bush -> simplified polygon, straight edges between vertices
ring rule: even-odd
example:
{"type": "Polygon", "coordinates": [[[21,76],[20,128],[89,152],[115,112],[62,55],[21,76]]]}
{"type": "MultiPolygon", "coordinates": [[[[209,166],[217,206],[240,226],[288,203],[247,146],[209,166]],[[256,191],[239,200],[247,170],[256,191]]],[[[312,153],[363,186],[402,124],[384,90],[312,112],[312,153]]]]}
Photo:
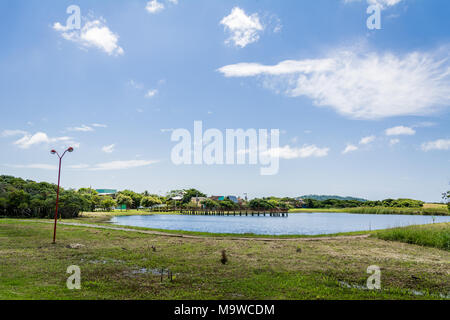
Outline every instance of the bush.
{"type": "MultiPolygon", "coordinates": [[[[0,215],[10,217],[50,218],[54,217],[56,206],[56,195],[57,187],[56,185],[43,182],[39,183],[29,180],[24,180],[20,178],[16,178],[11,176],[0,176],[0,215]]],[[[86,199],[73,190],[65,190],[60,187],[59,215],[63,218],[70,218],[77,217],[80,211],[88,209],[90,204],[86,199]]]]}

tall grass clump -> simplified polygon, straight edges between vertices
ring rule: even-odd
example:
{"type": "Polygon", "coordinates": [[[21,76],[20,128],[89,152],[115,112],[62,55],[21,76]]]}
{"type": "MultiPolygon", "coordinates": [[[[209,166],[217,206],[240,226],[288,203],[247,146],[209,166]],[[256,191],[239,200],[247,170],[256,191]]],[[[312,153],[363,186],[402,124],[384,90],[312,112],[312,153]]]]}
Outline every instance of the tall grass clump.
{"type": "Polygon", "coordinates": [[[405,242],[406,243],[437,248],[450,251],[450,223],[440,223],[442,224],[437,224],[418,226],[412,226],[396,228],[378,231],[374,234],[377,237],[384,240],[405,242]]]}
{"type": "Polygon", "coordinates": [[[439,208],[441,207],[410,208],[404,207],[406,208],[388,207],[358,207],[354,208],[347,208],[343,210],[349,213],[374,214],[393,214],[418,215],[422,215],[441,216],[450,215],[449,211],[445,207],[439,208]]]}

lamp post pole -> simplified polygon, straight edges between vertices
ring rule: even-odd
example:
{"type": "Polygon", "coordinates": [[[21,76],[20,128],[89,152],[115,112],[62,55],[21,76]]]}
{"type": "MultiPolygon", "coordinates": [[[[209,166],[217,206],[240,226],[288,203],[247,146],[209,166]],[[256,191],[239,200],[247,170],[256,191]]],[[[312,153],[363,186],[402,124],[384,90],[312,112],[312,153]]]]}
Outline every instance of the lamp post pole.
{"type": "Polygon", "coordinates": [[[54,227],[53,240],[53,244],[57,243],[56,242],[56,230],[58,213],[59,197],[60,185],[60,181],[61,169],[62,159],[66,153],[67,152],[73,152],[74,148],[70,147],[68,149],[64,151],[64,153],[60,156],[58,152],[54,150],[51,150],[51,154],[55,154],[58,156],[59,160],[58,180],[57,191],[56,202],[56,206],[54,220],[54,227]]]}

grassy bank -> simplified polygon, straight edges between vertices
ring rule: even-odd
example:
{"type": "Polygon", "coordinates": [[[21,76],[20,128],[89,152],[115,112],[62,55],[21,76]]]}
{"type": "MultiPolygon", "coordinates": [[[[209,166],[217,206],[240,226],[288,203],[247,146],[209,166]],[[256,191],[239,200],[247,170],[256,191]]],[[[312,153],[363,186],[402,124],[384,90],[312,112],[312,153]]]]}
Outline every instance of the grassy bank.
{"type": "Polygon", "coordinates": [[[439,299],[441,294],[449,294],[448,270],[450,261],[450,253],[443,250],[381,240],[376,238],[311,241],[296,240],[275,242],[205,238],[195,239],[170,237],[121,231],[59,225],[56,245],[51,244],[52,228],[51,224],[0,218],[0,299],[419,299],[439,299]],[[382,290],[373,291],[356,288],[365,285],[368,275],[366,271],[367,267],[374,264],[382,267],[382,290]],[[81,290],[67,290],[66,285],[67,275],[66,270],[69,265],[78,265],[81,270],[81,290]],[[162,281],[158,272],[161,268],[169,269],[176,275],[171,283],[166,277],[162,281]],[[228,262],[224,265],[220,262],[222,250],[226,250],[228,262]],[[69,248],[71,244],[80,244],[78,249],[69,248]],[[424,295],[418,295],[412,291],[419,291],[424,295]]]}
{"type": "Polygon", "coordinates": [[[445,250],[450,251],[450,223],[446,223],[442,224],[438,224],[421,226],[413,226],[384,230],[375,232],[374,235],[380,239],[396,241],[425,246],[439,248],[445,250]]]}
{"type": "Polygon", "coordinates": [[[293,213],[300,212],[344,212],[349,213],[372,214],[393,214],[416,215],[443,216],[450,215],[450,213],[445,205],[426,206],[422,208],[404,208],[382,207],[367,207],[345,208],[338,208],[316,209],[295,209],[289,211],[293,213]]]}

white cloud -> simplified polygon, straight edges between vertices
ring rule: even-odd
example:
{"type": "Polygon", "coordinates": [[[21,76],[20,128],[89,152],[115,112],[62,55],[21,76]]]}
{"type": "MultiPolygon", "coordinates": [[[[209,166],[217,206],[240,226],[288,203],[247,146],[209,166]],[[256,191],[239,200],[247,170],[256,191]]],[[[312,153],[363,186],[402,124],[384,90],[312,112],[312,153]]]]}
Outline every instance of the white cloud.
{"type": "Polygon", "coordinates": [[[300,158],[319,157],[323,157],[328,156],[329,148],[320,148],[315,145],[305,145],[300,148],[294,148],[287,145],[286,146],[277,148],[272,148],[268,150],[263,155],[268,155],[272,157],[278,157],[282,159],[293,159],[300,158]]]}
{"type": "Polygon", "coordinates": [[[245,11],[238,7],[234,7],[229,15],[223,18],[220,23],[224,26],[225,30],[229,31],[232,35],[226,41],[226,43],[232,43],[236,46],[243,48],[250,44],[259,41],[259,32],[263,31],[264,28],[260,21],[259,17],[257,13],[250,15],[246,15],[245,11]]]}
{"type": "Polygon", "coordinates": [[[92,126],[94,127],[103,128],[107,128],[107,125],[103,124],[93,123],[92,126]]]}
{"type": "Polygon", "coordinates": [[[87,132],[91,132],[95,130],[92,127],[84,125],[79,126],[81,127],[71,127],[66,130],[70,131],[87,132]]]}
{"type": "Polygon", "coordinates": [[[421,147],[423,151],[440,150],[450,150],[450,139],[439,139],[439,140],[423,143],[421,147]]]}
{"type": "MultiPolygon", "coordinates": [[[[86,169],[92,171],[120,170],[133,168],[146,166],[159,162],[157,161],[135,160],[131,160],[129,161],[115,161],[104,163],[102,163],[91,166],[87,164],[69,165],[68,164],[67,168],[72,169],[86,169]]],[[[42,164],[13,165],[7,164],[6,163],[4,166],[15,168],[35,169],[50,170],[57,170],[58,167],[56,165],[42,164]]]]}
{"type": "Polygon", "coordinates": [[[345,154],[358,150],[358,147],[354,145],[350,144],[348,144],[344,150],[343,149],[342,154],[345,154]]]}
{"type": "Polygon", "coordinates": [[[26,135],[27,133],[26,131],[20,130],[4,130],[1,135],[3,137],[7,137],[19,135],[26,135]]]}
{"type": "Polygon", "coordinates": [[[130,160],[128,161],[111,161],[113,162],[102,163],[98,164],[88,170],[96,171],[113,170],[120,170],[133,168],[146,166],[157,163],[159,161],[151,160],[150,161],[144,160],[130,160]]]}
{"type": "Polygon", "coordinates": [[[113,144],[106,146],[102,147],[102,151],[106,153],[110,153],[114,152],[115,146],[115,144],[113,144]]]}
{"type": "Polygon", "coordinates": [[[365,145],[372,143],[374,140],[375,142],[376,137],[372,135],[372,136],[363,137],[360,141],[360,144],[365,145]]]}
{"type": "Polygon", "coordinates": [[[58,22],[54,23],[53,29],[60,33],[63,38],[69,41],[75,42],[84,48],[89,48],[94,47],[107,53],[108,55],[117,56],[124,54],[124,50],[118,44],[119,36],[111,31],[106,24],[105,19],[101,18],[99,19],[90,21],[86,21],[84,25],[80,30],[76,29],[69,29],[65,26],[63,26],[58,22]]]}
{"type": "Polygon", "coordinates": [[[407,135],[413,135],[417,132],[415,130],[409,127],[401,126],[395,126],[397,127],[390,128],[385,130],[385,134],[388,136],[407,135]]]}
{"type": "Polygon", "coordinates": [[[433,127],[437,125],[437,123],[428,121],[422,121],[424,122],[420,122],[412,126],[414,128],[424,128],[433,127]]]}
{"type": "Polygon", "coordinates": [[[303,73],[307,74],[312,73],[319,73],[326,72],[335,67],[336,62],[332,59],[319,59],[317,60],[289,60],[283,61],[273,66],[262,65],[258,63],[241,63],[230,65],[228,65],[218,69],[225,77],[249,77],[261,75],[277,76],[292,75],[303,73]]]}
{"type": "Polygon", "coordinates": [[[43,164],[29,164],[27,165],[5,165],[5,166],[13,168],[18,168],[31,169],[50,170],[56,170],[59,168],[55,165],[43,164]]]}
{"type": "Polygon", "coordinates": [[[156,94],[157,96],[158,90],[156,89],[150,89],[152,90],[148,90],[145,96],[147,98],[151,98],[155,96],[156,94]]]}
{"type": "Polygon", "coordinates": [[[163,10],[164,10],[165,7],[163,3],[161,3],[156,0],[152,0],[148,2],[146,6],[146,10],[150,13],[154,14],[159,12],[163,10]]]}
{"type": "Polygon", "coordinates": [[[22,137],[12,143],[22,149],[27,149],[34,145],[47,144],[47,145],[52,144],[56,144],[60,145],[69,146],[69,145],[73,147],[78,148],[80,144],[72,139],[74,138],[65,136],[59,137],[49,137],[46,133],[42,132],[38,132],[34,134],[30,134],[29,132],[21,130],[4,130],[0,135],[2,137],[11,137],[21,135],[22,137]]]}
{"type": "Polygon", "coordinates": [[[68,168],[73,169],[85,169],[90,167],[89,165],[85,164],[80,164],[76,165],[69,165],[68,168]]]}
{"type": "Polygon", "coordinates": [[[73,141],[71,137],[57,137],[53,138],[49,137],[46,133],[40,132],[36,132],[38,133],[32,134],[26,133],[23,137],[13,143],[22,149],[27,149],[34,145],[44,144],[48,144],[64,142],[64,144],[71,145],[74,147],[78,147],[80,143],[73,141]]]}
{"type": "Polygon", "coordinates": [[[178,0],[168,0],[169,2],[176,5],[177,3],[178,5],[178,0]]]}
{"type": "Polygon", "coordinates": [[[392,140],[391,138],[389,142],[391,146],[395,145],[399,143],[400,143],[400,139],[396,138],[393,138],[392,140]]]}
{"type": "Polygon", "coordinates": [[[427,53],[413,52],[401,57],[390,53],[382,54],[354,49],[350,50],[339,50],[322,59],[287,60],[271,66],[257,63],[239,63],[222,67],[217,70],[227,77],[263,77],[263,86],[280,91],[291,97],[305,96],[311,99],[315,105],[331,107],[339,113],[356,119],[373,119],[396,116],[409,115],[426,115],[450,104],[450,56],[447,50],[441,50],[427,53]]]}
{"type": "Polygon", "coordinates": [[[136,89],[141,89],[145,86],[143,84],[136,81],[132,79],[128,81],[127,84],[128,85],[136,89]]]}

